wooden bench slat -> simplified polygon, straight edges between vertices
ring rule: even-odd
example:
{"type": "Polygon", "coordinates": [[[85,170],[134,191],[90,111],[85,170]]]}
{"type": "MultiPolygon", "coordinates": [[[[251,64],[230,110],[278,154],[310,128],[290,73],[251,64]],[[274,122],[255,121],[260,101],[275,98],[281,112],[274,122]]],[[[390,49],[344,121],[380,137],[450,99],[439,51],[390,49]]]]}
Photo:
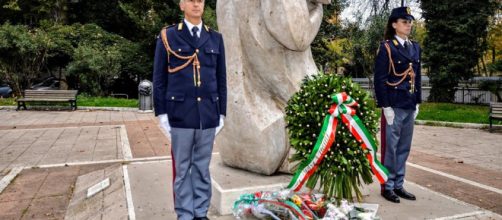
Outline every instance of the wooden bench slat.
{"type": "Polygon", "coordinates": [[[18,103],[18,108],[23,107],[26,109],[24,102],[32,102],[36,101],[45,102],[70,102],[72,109],[76,109],[76,101],[78,90],[24,90],[24,97],[17,99],[18,103]]]}
{"type": "Polygon", "coordinates": [[[50,101],[48,102],[53,101],[72,101],[76,100],[74,98],[66,99],[50,98],[24,98],[22,99],[17,100],[20,101],[50,101]]]}
{"type": "Polygon", "coordinates": [[[25,96],[25,98],[43,98],[47,97],[62,98],[75,98],[75,96],[25,96]]]}
{"type": "Polygon", "coordinates": [[[492,119],[498,120],[502,120],[502,102],[491,102],[490,105],[490,113],[489,117],[490,125],[490,132],[492,132],[492,119]]]}

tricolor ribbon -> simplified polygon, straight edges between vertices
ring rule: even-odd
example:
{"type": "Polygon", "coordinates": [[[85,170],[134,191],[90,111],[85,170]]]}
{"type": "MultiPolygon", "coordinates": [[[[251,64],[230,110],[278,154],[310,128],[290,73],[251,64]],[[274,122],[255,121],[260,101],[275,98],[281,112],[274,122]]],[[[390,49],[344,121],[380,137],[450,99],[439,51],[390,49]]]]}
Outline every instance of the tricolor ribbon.
{"type": "Polygon", "coordinates": [[[377,148],[376,144],[372,136],[368,131],[356,113],[355,107],[358,107],[358,103],[344,92],[332,96],[333,103],[329,111],[330,114],[325,117],[320,134],[312,151],[307,160],[303,161],[294,175],[293,178],[288,186],[289,189],[296,191],[300,190],[303,185],[308,179],[317,169],[326,154],[334,143],[338,121],[339,117],[349,129],[352,134],[361,145],[362,148],[369,150],[366,156],[370,164],[373,173],[381,184],[386,183],[388,176],[388,171],[378,160],[376,156],[377,148]]]}

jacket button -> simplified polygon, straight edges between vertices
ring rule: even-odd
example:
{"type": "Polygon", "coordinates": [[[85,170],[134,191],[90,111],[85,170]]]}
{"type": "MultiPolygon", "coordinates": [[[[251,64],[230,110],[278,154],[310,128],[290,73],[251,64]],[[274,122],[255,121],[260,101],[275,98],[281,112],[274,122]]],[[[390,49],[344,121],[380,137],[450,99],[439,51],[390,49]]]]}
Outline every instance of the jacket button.
{"type": "Polygon", "coordinates": [[[181,52],[181,49],[178,49],[178,52],[181,52]]]}
{"type": "Polygon", "coordinates": [[[171,99],[174,100],[175,98],[176,97],[172,96],[171,99]]]}
{"type": "Polygon", "coordinates": [[[402,63],[400,62],[402,61],[398,61],[398,64],[402,63]]]}
{"type": "Polygon", "coordinates": [[[196,49],[196,53],[198,54],[199,53],[199,49],[196,49]]]}
{"type": "Polygon", "coordinates": [[[396,89],[397,89],[397,87],[393,87],[396,89]]]}
{"type": "Polygon", "coordinates": [[[201,97],[197,97],[197,101],[200,102],[201,101],[201,97]]]}
{"type": "Polygon", "coordinates": [[[211,50],[212,54],[214,51],[215,50],[211,50]]]}

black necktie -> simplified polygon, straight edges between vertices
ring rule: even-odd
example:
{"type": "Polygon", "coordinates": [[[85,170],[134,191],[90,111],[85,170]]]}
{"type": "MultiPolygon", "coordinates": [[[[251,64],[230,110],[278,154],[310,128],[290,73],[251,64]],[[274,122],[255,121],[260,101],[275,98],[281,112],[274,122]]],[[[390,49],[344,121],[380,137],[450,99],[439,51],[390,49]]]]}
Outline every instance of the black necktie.
{"type": "Polygon", "coordinates": [[[413,48],[410,42],[407,40],[406,42],[405,40],[404,47],[410,56],[414,55],[413,54],[413,48]]]}
{"type": "Polygon", "coordinates": [[[194,42],[197,43],[198,43],[199,38],[197,34],[199,30],[200,29],[196,26],[195,25],[192,29],[192,35],[194,39],[194,42]]]}

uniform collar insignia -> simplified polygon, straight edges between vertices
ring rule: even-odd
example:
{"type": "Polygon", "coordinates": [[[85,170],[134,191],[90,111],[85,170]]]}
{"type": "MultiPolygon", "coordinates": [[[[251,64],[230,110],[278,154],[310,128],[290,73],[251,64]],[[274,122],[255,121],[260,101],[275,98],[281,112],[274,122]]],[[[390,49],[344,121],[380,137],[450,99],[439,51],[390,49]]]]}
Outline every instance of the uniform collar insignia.
{"type": "Polygon", "coordinates": [[[178,31],[181,31],[183,28],[183,22],[180,22],[178,25],[178,31]]]}
{"type": "Polygon", "coordinates": [[[399,44],[397,40],[395,39],[394,38],[393,42],[395,46],[398,46],[399,44]]]}

